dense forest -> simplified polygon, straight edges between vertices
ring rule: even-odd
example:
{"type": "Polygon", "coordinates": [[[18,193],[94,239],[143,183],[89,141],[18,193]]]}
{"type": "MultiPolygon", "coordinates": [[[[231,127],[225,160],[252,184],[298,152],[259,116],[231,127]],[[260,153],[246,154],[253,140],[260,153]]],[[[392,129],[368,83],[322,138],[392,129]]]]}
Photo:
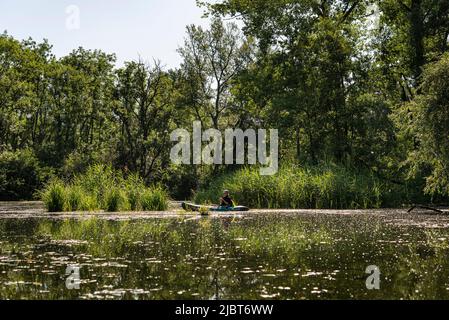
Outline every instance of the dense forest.
{"type": "MultiPolygon", "coordinates": [[[[380,191],[372,191],[373,184],[368,184],[366,193],[387,193],[381,203],[365,203],[365,207],[397,205],[415,202],[445,203],[449,195],[449,1],[442,0],[222,0],[214,3],[198,2],[212,23],[208,29],[192,25],[187,27],[185,41],[178,50],[183,62],[178,69],[166,70],[161,62],[131,61],[118,68],[114,54],[80,48],[61,58],[54,57],[50,42],[18,41],[5,32],[0,36],[0,200],[17,200],[32,199],[40,188],[53,177],[68,179],[87,170],[93,164],[109,164],[117,170],[138,174],[147,185],[162,184],[175,199],[191,198],[193,191],[200,200],[208,199],[207,190],[214,192],[227,183],[236,188],[238,177],[246,179],[237,195],[252,205],[294,207],[319,205],[295,200],[266,202],[247,189],[259,187],[265,183],[256,179],[251,183],[251,170],[240,166],[184,166],[170,162],[170,132],[177,128],[191,128],[194,120],[209,128],[274,128],[279,129],[281,169],[277,178],[267,178],[266,189],[279,194],[296,186],[300,193],[313,179],[332,173],[336,181],[343,181],[345,177],[366,177],[382,187],[380,191]],[[273,181],[298,181],[302,181],[277,190],[273,181]],[[390,202],[393,193],[402,198],[390,202]]],[[[351,205],[353,194],[349,194],[337,207],[359,207],[364,205],[351,205]]],[[[331,196],[320,207],[335,207],[331,196]]],[[[344,189],[363,190],[349,181],[344,189]]]]}

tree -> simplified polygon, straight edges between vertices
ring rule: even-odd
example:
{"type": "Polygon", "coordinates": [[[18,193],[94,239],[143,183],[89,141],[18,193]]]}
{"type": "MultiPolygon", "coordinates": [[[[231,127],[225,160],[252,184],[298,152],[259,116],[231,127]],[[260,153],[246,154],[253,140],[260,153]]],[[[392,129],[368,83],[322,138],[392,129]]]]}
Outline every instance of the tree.
{"type": "Polygon", "coordinates": [[[186,89],[186,105],[192,108],[196,118],[204,124],[209,120],[216,130],[220,127],[222,117],[231,115],[238,111],[230,109],[237,107],[232,102],[231,87],[233,81],[240,72],[244,70],[251,56],[251,44],[243,38],[236,24],[230,23],[225,25],[220,19],[214,18],[210,30],[203,30],[203,28],[192,25],[187,27],[187,36],[184,46],[178,50],[183,59],[182,71],[188,85],[186,89]]]}
{"type": "Polygon", "coordinates": [[[398,113],[399,122],[404,134],[415,137],[418,145],[410,149],[407,164],[411,169],[411,173],[414,175],[428,172],[426,192],[436,195],[449,195],[449,92],[447,89],[449,85],[449,54],[445,54],[438,62],[427,65],[424,70],[421,90],[421,94],[416,97],[413,101],[405,105],[398,113]],[[409,120],[404,122],[405,119],[409,120]]]}
{"type": "Polygon", "coordinates": [[[381,39],[380,44],[383,60],[388,61],[386,68],[395,73],[396,80],[400,82],[401,86],[405,86],[404,90],[409,91],[415,88],[419,87],[420,78],[422,73],[423,66],[448,50],[449,24],[449,3],[445,0],[378,0],[378,4],[382,14],[380,20],[381,24],[380,35],[381,39]]]}
{"type": "Polygon", "coordinates": [[[37,126],[35,117],[46,102],[47,88],[47,73],[46,67],[49,60],[53,58],[50,53],[51,48],[45,40],[41,45],[30,40],[19,42],[10,37],[6,33],[0,36],[0,150],[16,150],[28,147],[32,147],[33,142],[36,137],[37,126]]]}
{"type": "Polygon", "coordinates": [[[157,175],[156,168],[162,169],[159,164],[164,154],[168,154],[170,140],[169,135],[173,120],[176,116],[174,106],[175,99],[173,78],[163,71],[158,63],[153,66],[149,66],[142,62],[130,62],[117,71],[117,82],[116,86],[114,112],[120,124],[120,136],[118,146],[119,155],[118,160],[122,166],[138,173],[147,180],[157,175]]]}
{"type": "Polygon", "coordinates": [[[93,51],[79,48],[57,62],[53,62],[50,66],[51,73],[50,84],[47,90],[50,96],[49,105],[51,109],[47,110],[46,119],[48,127],[45,131],[46,139],[38,144],[45,148],[39,151],[42,157],[61,165],[70,154],[78,151],[83,152],[91,152],[97,150],[104,150],[113,138],[115,126],[112,117],[111,107],[113,102],[114,68],[115,56],[107,54],[97,50],[93,51]]]}
{"type": "MultiPolygon", "coordinates": [[[[212,14],[241,18],[245,24],[244,31],[257,40],[259,50],[257,63],[251,81],[251,87],[258,86],[267,90],[269,101],[260,97],[247,97],[248,100],[265,108],[266,121],[283,129],[281,135],[284,141],[295,139],[297,157],[300,159],[302,150],[315,163],[332,155],[334,159],[340,162],[350,155],[350,107],[347,103],[356,86],[353,82],[357,79],[362,57],[358,42],[361,34],[361,24],[366,17],[368,1],[313,1],[305,0],[243,1],[225,1],[207,5],[212,14]],[[271,70],[267,75],[259,70],[271,70]]],[[[290,143],[285,143],[285,148],[290,149],[290,143]]],[[[252,93],[263,91],[259,89],[252,93]]]]}

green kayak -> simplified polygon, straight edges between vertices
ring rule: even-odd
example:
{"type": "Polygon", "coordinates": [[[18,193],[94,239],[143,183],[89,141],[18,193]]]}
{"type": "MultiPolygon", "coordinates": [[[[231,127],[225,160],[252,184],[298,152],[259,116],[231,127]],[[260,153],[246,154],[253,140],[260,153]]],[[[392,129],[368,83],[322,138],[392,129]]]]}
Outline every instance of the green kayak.
{"type": "Polygon", "coordinates": [[[201,210],[206,210],[212,212],[246,212],[250,210],[249,208],[242,206],[228,207],[218,206],[203,206],[184,202],[182,204],[182,208],[187,211],[196,212],[201,212],[201,210]]]}

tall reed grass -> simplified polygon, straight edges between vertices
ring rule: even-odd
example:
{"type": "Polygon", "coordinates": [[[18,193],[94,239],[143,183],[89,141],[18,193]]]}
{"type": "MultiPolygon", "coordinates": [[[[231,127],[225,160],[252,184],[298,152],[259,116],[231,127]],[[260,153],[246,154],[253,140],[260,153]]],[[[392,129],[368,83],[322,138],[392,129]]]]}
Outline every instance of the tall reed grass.
{"type": "Polygon", "coordinates": [[[254,208],[287,209],[364,209],[401,206],[403,201],[406,197],[404,188],[400,188],[377,178],[372,174],[365,172],[360,172],[336,165],[327,165],[323,167],[282,167],[276,176],[261,176],[258,169],[254,167],[244,168],[236,172],[219,177],[206,188],[198,192],[195,196],[195,201],[199,203],[211,201],[217,203],[217,198],[225,188],[231,190],[234,199],[240,204],[254,208]]]}
{"type": "Polygon", "coordinates": [[[138,175],[132,174],[125,178],[120,172],[114,171],[111,167],[102,165],[94,165],[88,169],[85,173],[75,177],[70,181],[66,183],[60,180],[52,180],[41,192],[41,198],[45,205],[48,211],[53,212],[97,211],[102,210],[110,212],[131,211],[163,211],[167,209],[169,196],[167,192],[160,186],[146,187],[143,181],[138,175]]]}
{"type": "Polygon", "coordinates": [[[63,211],[67,206],[67,190],[64,184],[59,180],[52,180],[47,186],[41,197],[45,204],[49,212],[58,212],[63,211]]]}

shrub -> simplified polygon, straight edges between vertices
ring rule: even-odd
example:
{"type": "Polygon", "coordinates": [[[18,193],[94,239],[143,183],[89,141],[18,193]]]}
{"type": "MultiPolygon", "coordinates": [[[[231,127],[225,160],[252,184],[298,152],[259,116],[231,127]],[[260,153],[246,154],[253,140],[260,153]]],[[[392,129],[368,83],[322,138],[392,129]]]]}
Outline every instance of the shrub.
{"type": "Polygon", "coordinates": [[[29,200],[33,199],[35,191],[40,189],[47,180],[51,173],[40,167],[39,162],[31,150],[23,150],[15,152],[6,152],[0,153],[0,201],[6,201],[29,200]]]}
{"type": "Polygon", "coordinates": [[[104,150],[100,150],[94,146],[85,146],[81,149],[73,152],[67,156],[61,169],[62,175],[66,178],[72,178],[81,172],[86,172],[89,168],[97,163],[106,163],[108,158],[111,158],[106,155],[104,150]]]}

